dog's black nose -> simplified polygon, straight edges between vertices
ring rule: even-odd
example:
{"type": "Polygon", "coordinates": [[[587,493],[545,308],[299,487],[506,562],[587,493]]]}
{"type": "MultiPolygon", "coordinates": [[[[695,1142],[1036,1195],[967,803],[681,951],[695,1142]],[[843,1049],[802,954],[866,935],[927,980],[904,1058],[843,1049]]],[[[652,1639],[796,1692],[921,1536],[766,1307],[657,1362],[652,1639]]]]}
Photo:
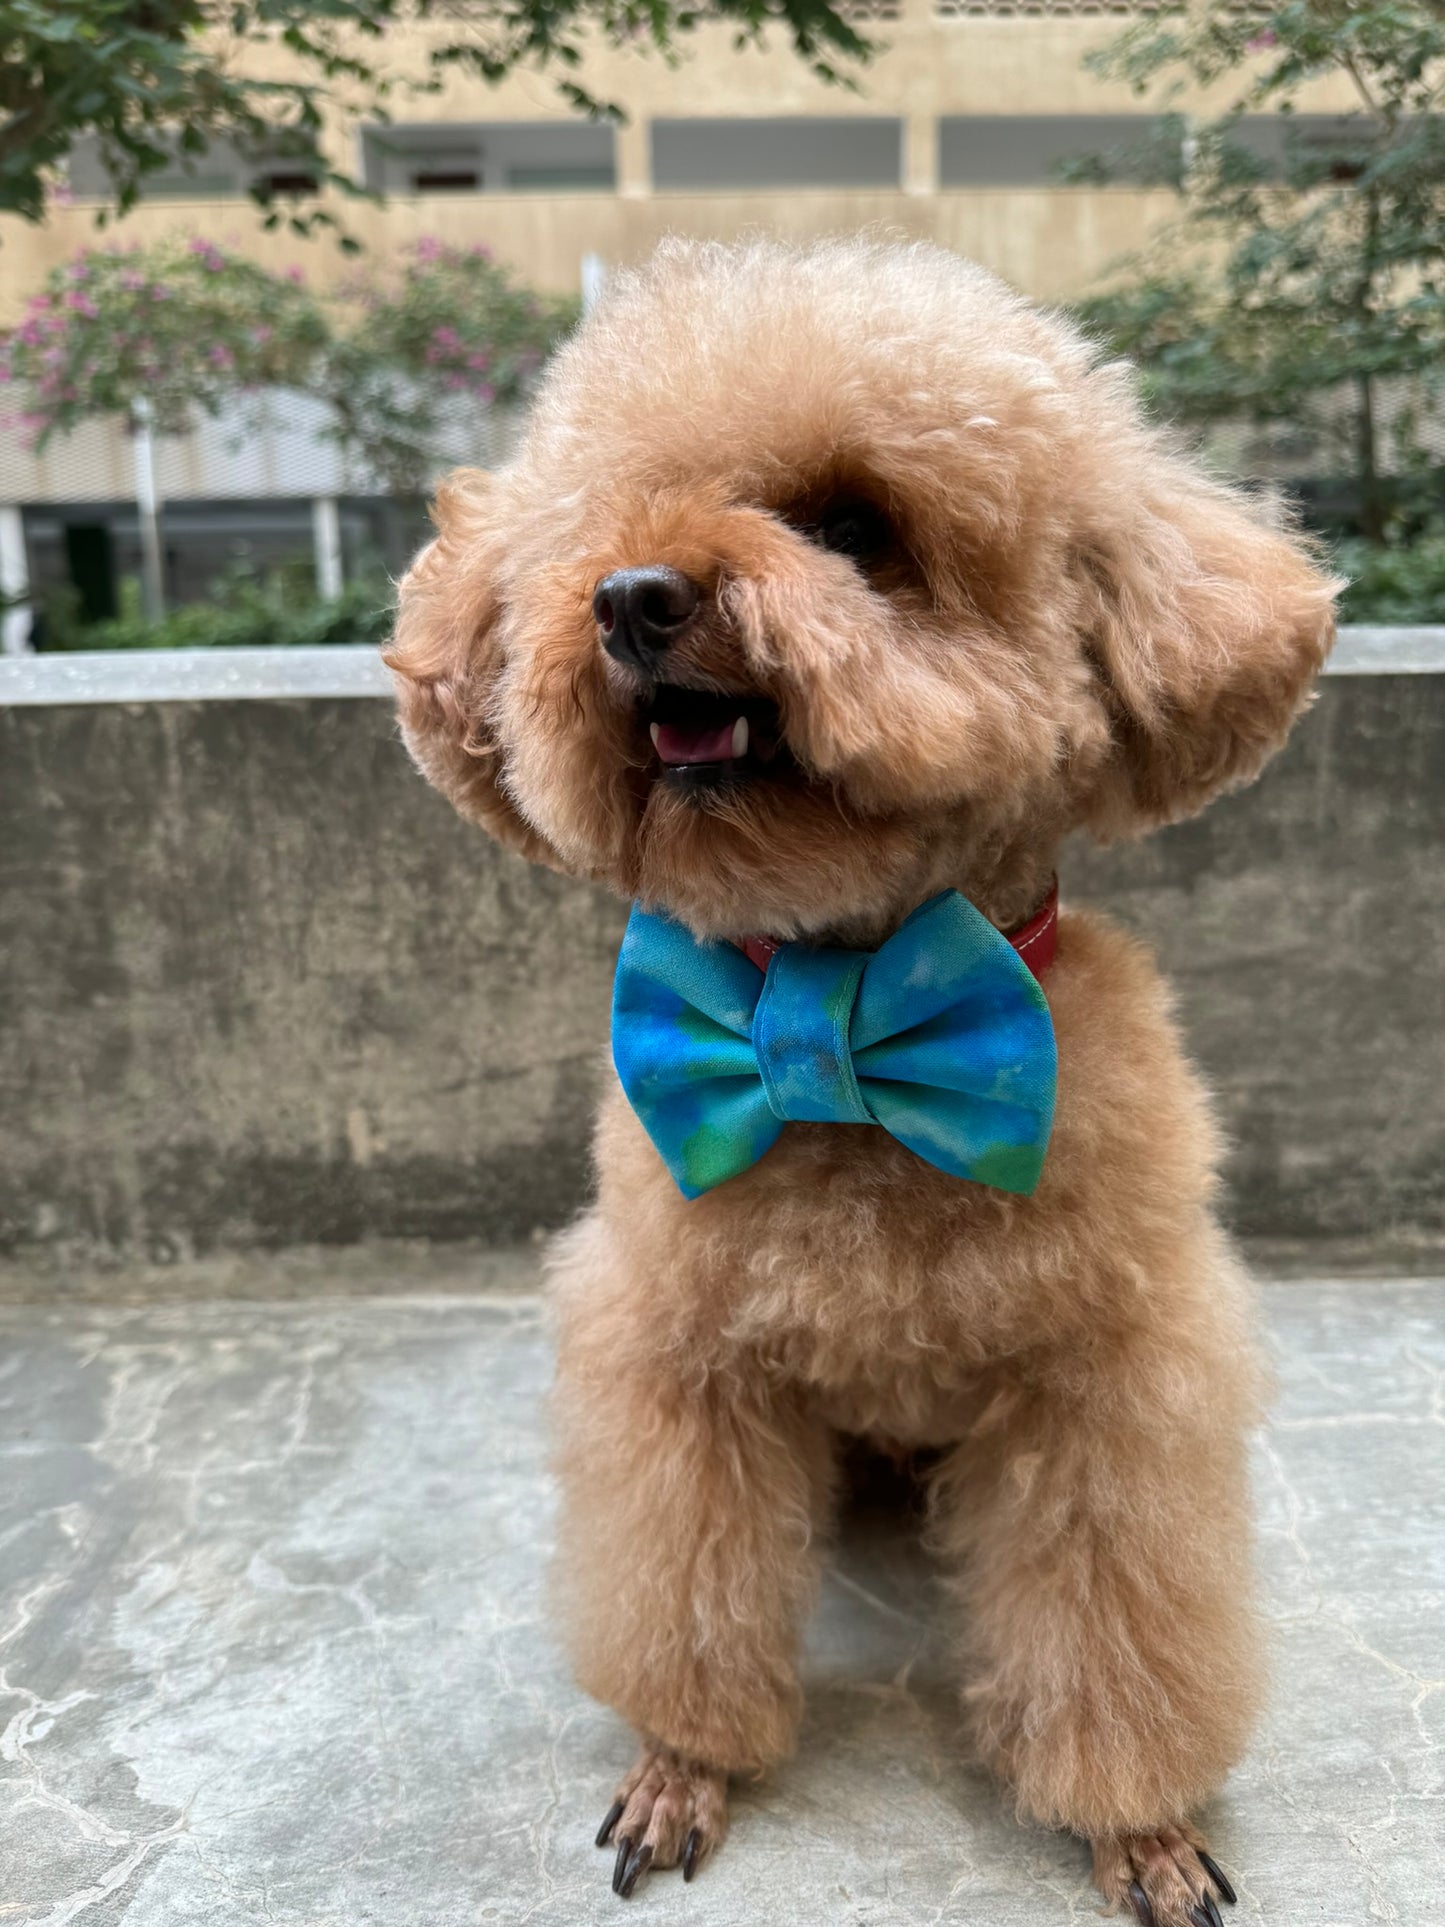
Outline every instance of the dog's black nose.
{"type": "Polygon", "coordinates": [[[669,566],[655,565],[613,571],[598,583],[593,600],[593,611],[605,650],[615,659],[650,674],[693,616],[701,599],[701,591],[689,577],[669,566]]]}

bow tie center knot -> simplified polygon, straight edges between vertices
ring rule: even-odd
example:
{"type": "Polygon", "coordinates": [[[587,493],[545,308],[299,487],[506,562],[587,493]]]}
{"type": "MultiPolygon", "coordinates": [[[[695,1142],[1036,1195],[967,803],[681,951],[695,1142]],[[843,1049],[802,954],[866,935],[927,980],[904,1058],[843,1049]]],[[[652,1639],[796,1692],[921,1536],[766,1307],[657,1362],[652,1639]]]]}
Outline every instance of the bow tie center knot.
{"type": "Polygon", "coordinates": [[[752,1042],[769,1107],[779,1119],[800,1122],[870,1123],[874,1120],[859,1091],[849,1040],[852,1012],[868,953],[785,945],[773,955],[753,1018],[752,1042]]]}

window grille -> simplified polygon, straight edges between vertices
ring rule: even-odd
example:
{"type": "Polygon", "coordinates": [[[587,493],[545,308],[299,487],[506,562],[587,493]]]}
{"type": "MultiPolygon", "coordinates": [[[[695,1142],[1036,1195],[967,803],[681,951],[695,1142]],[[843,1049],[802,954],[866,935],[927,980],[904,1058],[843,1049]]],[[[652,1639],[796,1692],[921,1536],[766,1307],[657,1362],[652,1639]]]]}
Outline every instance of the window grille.
{"type": "MultiPolygon", "coordinates": [[[[1067,18],[1124,18],[1155,13],[1160,9],[1160,0],[934,0],[934,17],[946,20],[970,18],[1046,17],[1067,18]]],[[[1226,13],[1254,13],[1266,11],[1266,0],[1221,0],[1218,11],[1226,13]]]]}
{"type": "Polygon", "coordinates": [[[897,22],[902,16],[902,0],[845,0],[837,9],[849,23],[860,27],[897,22]]]}

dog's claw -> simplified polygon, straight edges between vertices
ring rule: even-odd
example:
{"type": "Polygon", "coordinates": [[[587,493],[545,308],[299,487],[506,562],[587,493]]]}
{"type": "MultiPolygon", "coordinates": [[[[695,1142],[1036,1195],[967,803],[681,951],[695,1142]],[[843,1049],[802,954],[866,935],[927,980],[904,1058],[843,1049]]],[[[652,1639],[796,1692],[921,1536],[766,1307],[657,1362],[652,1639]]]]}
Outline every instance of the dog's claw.
{"type": "Polygon", "coordinates": [[[638,1759],[618,1787],[598,1837],[599,1844],[614,1844],[617,1853],[610,1869],[613,1893],[628,1899],[645,1877],[680,1865],[685,1881],[690,1881],[701,1864],[720,1846],[727,1833],[726,1773],[680,1754],[659,1742],[645,1741],[638,1759]]]}
{"type": "Polygon", "coordinates": [[[1223,1927],[1223,1922],[1217,1906],[1212,1895],[1206,1892],[1201,1903],[1207,1918],[1208,1927],[1223,1927]]]}
{"type": "Polygon", "coordinates": [[[617,1890],[622,1898],[630,1898],[639,1879],[651,1863],[654,1851],[652,1845],[644,1843],[633,1856],[628,1864],[620,1886],[617,1890]]]}
{"type": "Polygon", "coordinates": [[[1233,1905],[1237,1900],[1237,1895],[1232,1885],[1210,1854],[1201,1848],[1196,1848],[1196,1856],[1208,1876],[1214,1883],[1221,1898],[1228,1904],[1233,1905]]]}
{"type": "Polygon", "coordinates": [[[1130,1881],[1127,1890],[1127,1894],[1141,1927],[1156,1927],[1155,1917],[1150,1901],[1138,1881],[1130,1881]]]}

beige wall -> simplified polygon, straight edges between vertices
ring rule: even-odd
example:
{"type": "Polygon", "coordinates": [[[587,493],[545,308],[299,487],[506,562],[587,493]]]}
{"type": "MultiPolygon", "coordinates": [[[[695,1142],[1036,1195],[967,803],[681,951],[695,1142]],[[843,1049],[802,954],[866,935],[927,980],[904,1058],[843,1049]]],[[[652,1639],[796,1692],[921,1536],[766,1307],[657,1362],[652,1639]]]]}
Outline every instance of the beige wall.
{"type": "MultiPolygon", "coordinates": [[[[1170,212],[1171,197],[1138,193],[1018,189],[915,194],[876,192],[662,195],[635,199],[596,194],[397,197],[382,208],[361,205],[344,210],[347,224],[374,257],[384,258],[424,234],[464,245],[483,240],[540,288],[576,291],[582,254],[592,250],[615,265],[636,261],[668,232],[726,239],[761,230],[800,238],[873,227],[934,239],[986,263],[1029,292],[1052,298],[1081,288],[1105,261],[1136,245],[1145,224],[1170,212]]],[[[322,286],[357,271],[329,239],[309,241],[262,233],[259,219],[244,202],[224,201],[144,206],[109,231],[125,241],[145,242],[173,232],[197,233],[259,255],[278,269],[298,263],[322,286]]],[[[11,316],[47,269],[96,239],[86,209],[57,211],[43,230],[6,234],[4,308],[11,316]]]]}
{"type": "MultiPolygon", "coordinates": [[[[633,118],[618,136],[619,194],[481,194],[394,198],[385,208],[342,201],[335,211],[372,253],[383,258],[424,233],[461,243],[486,242],[540,287],[576,291],[582,254],[593,250],[612,263],[636,260],[668,231],[724,238],[762,229],[799,237],[876,225],[932,238],[981,260],[1030,293],[1051,298],[1077,292],[1172,209],[1168,195],[1058,188],[934,192],[934,123],[940,114],[1141,112],[1146,103],[1084,70],[1084,56],[1125,24],[1118,16],[939,18],[931,0],[902,0],[901,18],[870,29],[888,44],[852,92],[817,81],[774,33],[766,50],[734,52],[728,30],[709,27],[692,38],[676,66],[634,51],[595,50],[584,76],[596,94],[619,102],[633,118]],[[653,116],[900,113],[907,127],[904,191],[653,195],[648,182],[646,124],[653,116]]],[[[323,286],[351,271],[332,239],[266,234],[246,201],[190,202],[168,199],[143,206],[105,232],[125,244],[171,232],[199,233],[254,253],[277,266],[301,265],[323,286]]],[[[97,239],[91,207],[57,208],[42,229],[0,219],[0,322],[12,319],[49,268],[97,239]]],[[[567,111],[549,78],[529,72],[493,89],[452,71],[441,94],[393,104],[397,120],[567,118],[567,111]]],[[[393,74],[420,73],[437,27],[392,37],[386,56],[393,74]]],[[[338,101],[331,138],[338,159],[354,159],[357,127],[338,101]]],[[[1311,106],[1347,106],[1347,96],[1320,89],[1311,106]]]]}

